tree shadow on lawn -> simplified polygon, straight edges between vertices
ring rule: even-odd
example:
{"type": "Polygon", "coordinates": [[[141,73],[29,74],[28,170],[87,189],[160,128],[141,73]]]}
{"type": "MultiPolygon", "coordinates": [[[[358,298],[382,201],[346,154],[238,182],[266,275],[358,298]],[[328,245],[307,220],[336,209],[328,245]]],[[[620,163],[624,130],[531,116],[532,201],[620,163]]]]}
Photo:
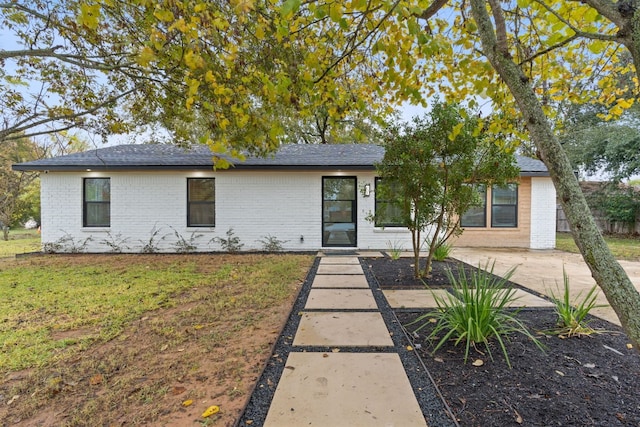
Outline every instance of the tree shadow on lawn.
{"type": "MultiPolygon", "coordinates": [[[[497,341],[493,339],[489,345],[493,359],[487,353],[483,344],[471,349],[468,362],[464,363],[465,343],[454,346],[452,341],[445,343],[435,354],[431,353],[435,343],[426,338],[436,324],[430,323],[418,333],[412,333],[419,325],[406,326],[427,311],[395,310],[396,315],[413,341],[411,345],[415,348],[444,398],[462,426],[506,426],[510,425],[551,426],[640,426],[640,356],[637,351],[627,345],[630,341],[618,326],[595,317],[590,317],[590,326],[601,332],[588,336],[563,339],[545,332],[555,328],[556,314],[550,308],[531,308],[520,311],[517,316],[545,346],[545,352],[540,351],[530,339],[520,334],[511,334],[505,342],[513,369],[508,367],[497,341]],[[483,361],[481,367],[471,364],[477,360],[483,361]]],[[[425,289],[422,281],[413,278],[413,259],[368,258],[364,261],[383,289],[425,289]]],[[[444,269],[464,267],[468,274],[475,268],[452,260],[435,263],[427,285],[433,288],[446,288],[450,285],[444,269]]]]}

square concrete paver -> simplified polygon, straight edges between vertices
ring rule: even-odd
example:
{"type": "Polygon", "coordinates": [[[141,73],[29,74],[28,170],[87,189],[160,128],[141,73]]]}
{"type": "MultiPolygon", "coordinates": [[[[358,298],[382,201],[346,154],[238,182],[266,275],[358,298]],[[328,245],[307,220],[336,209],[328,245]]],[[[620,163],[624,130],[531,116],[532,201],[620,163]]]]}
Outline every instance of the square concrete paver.
{"type": "Polygon", "coordinates": [[[320,261],[320,265],[336,264],[345,265],[361,265],[357,257],[353,257],[341,256],[340,257],[334,256],[330,256],[328,257],[323,257],[320,261]]]}
{"type": "Polygon", "coordinates": [[[389,304],[392,308],[438,308],[432,293],[446,298],[447,291],[443,289],[436,289],[432,291],[426,290],[384,290],[383,293],[389,304]]]}
{"type": "Polygon", "coordinates": [[[346,309],[377,309],[377,305],[370,289],[311,289],[305,307],[307,309],[335,309],[339,310],[346,309]]]}
{"type": "Polygon", "coordinates": [[[289,426],[401,426],[406,427],[427,426],[398,355],[394,353],[307,353],[290,353],[283,373],[278,385],[264,425],[276,427],[289,426]]]}
{"type": "Polygon", "coordinates": [[[317,274],[358,274],[362,275],[363,271],[360,265],[356,265],[354,264],[350,265],[346,264],[323,264],[321,263],[318,268],[317,274]]]}
{"type": "Polygon", "coordinates": [[[394,345],[380,312],[305,312],[302,317],[293,342],[294,346],[390,346],[394,345]]]}
{"type": "Polygon", "coordinates": [[[316,275],[312,283],[312,288],[369,288],[369,285],[364,275],[316,275]]]}
{"type": "Polygon", "coordinates": [[[514,294],[514,298],[518,298],[507,306],[511,307],[552,307],[555,305],[553,303],[529,292],[525,291],[521,289],[516,289],[514,294]]]}

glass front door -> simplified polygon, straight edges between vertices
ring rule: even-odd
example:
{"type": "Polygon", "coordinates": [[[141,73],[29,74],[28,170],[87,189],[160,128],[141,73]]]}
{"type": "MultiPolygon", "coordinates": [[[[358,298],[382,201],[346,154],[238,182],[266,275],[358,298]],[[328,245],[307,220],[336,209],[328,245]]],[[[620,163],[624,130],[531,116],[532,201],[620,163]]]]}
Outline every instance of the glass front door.
{"type": "Polygon", "coordinates": [[[356,177],[323,177],[323,183],[322,226],[322,243],[324,247],[356,247],[356,177]]]}

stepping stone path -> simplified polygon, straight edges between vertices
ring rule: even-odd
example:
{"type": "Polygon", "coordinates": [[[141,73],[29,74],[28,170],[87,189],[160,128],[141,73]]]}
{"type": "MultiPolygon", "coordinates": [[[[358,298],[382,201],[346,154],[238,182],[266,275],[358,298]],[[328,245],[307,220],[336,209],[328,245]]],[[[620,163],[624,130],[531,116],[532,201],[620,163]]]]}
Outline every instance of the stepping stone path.
{"type": "Polygon", "coordinates": [[[273,427],[313,425],[318,426],[427,426],[426,422],[388,330],[365,277],[357,257],[341,256],[328,256],[322,258],[311,288],[293,343],[297,351],[289,353],[282,376],[278,384],[264,424],[273,427]],[[318,347],[331,348],[331,351],[317,351],[318,347]]]}

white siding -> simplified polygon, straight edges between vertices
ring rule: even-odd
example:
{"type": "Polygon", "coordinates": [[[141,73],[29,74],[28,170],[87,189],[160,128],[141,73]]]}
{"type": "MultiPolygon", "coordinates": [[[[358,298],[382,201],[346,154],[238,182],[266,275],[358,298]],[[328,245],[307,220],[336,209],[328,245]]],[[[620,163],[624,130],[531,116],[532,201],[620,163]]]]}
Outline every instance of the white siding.
{"type": "Polygon", "coordinates": [[[530,249],[550,249],[555,248],[556,214],[556,195],[555,188],[550,178],[546,177],[532,177],[531,198],[531,228],[530,249]]]}
{"type": "MultiPolygon", "coordinates": [[[[223,248],[211,239],[225,236],[230,227],[243,245],[242,250],[261,250],[263,244],[259,241],[270,235],[284,242],[283,249],[293,251],[314,251],[322,248],[322,176],[357,176],[357,235],[358,249],[384,250],[391,246],[411,250],[410,232],[401,228],[376,228],[368,218],[373,213],[375,205],[375,175],[373,171],[314,172],[308,171],[277,172],[229,170],[220,172],[95,172],[75,173],[53,172],[42,174],[42,244],[59,243],[66,238],[61,251],[67,251],[86,243],[86,252],[108,252],[112,250],[105,241],[118,241],[124,252],[140,252],[149,241],[154,230],[159,230],[153,243],[161,252],[173,252],[177,250],[175,232],[188,241],[193,235],[197,251],[219,251],[223,248]],[[212,228],[186,227],[187,178],[209,177],[216,179],[216,226],[212,228]],[[82,227],[82,179],[86,177],[109,177],[111,181],[111,226],[107,228],[82,227]],[[366,184],[370,185],[370,196],[365,196],[363,190],[366,184]]],[[[531,248],[551,248],[555,246],[555,191],[549,178],[532,178],[531,248]]]]}
{"type": "Polygon", "coordinates": [[[317,250],[322,247],[321,232],[322,176],[357,176],[358,187],[357,200],[358,213],[357,234],[359,249],[386,249],[390,241],[410,250],[410,240],[408,232],[395,229],[374,229],[373,223],[366,218],[374,211],[374,172],[342,172],[338,173],[241,171],[230,170],[221,172],[122,172],[50,173],[42,175],[42,244],[58,243],[67,238],[61,250],[68,251],[86,242],[85,252],[108,252],[112,250],[105,241],[119,241],[124,252],[140,252],[149,241],[154,230],[159,230],[153,243],[161,252],[176,252],[176,232],[188,240],[193,236],[198,236],[194,241],[201,252],[223,250],[219,244],[210,240],[215,237],[226,237],[226,233],[231,227],[243,246],[242,250],[260,250],[263,244],[259,241],[270,235],[282,241],[284,249],[294,251],[317,250]],[[186,227],[187,178],[212,177],[216,179],[216,226],[212,228],[186,227]],[[111,226],[107,228],[82,227],[82,179],[86,177],[109,177],[111,181],[111,226]],[[361,190],[367,182],[371,187],[371,196],[365,197],[361,190]]]}

